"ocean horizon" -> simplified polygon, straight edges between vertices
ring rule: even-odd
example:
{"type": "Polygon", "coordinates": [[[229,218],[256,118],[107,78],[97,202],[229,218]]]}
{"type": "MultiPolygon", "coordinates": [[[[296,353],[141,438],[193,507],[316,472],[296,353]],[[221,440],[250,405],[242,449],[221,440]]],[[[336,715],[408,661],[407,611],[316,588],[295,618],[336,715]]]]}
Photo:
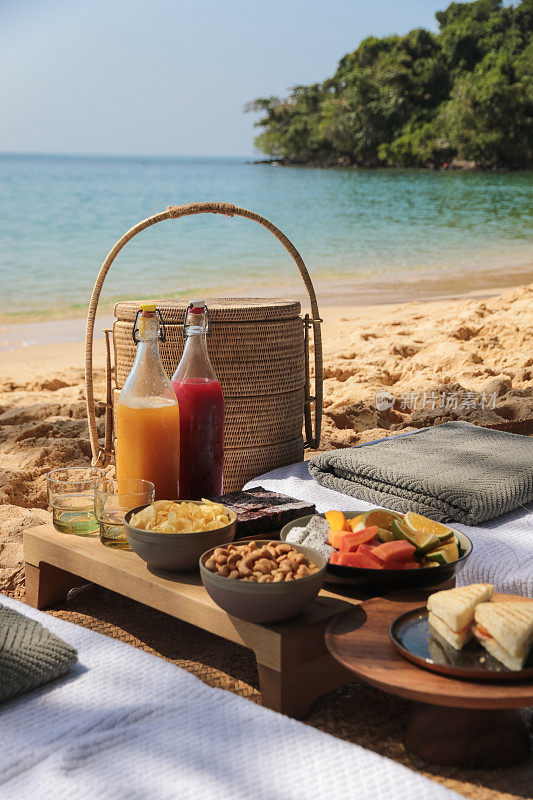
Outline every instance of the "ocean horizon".
{"type": "MultiPolygon", "coordinates": [[[[341,297],[352,303],[365,292],[377,301],[381,295],[397,293],[404,300],[400,287],[436,286],[453,291],[530,281],[533,277],[532,172],[437,172],[428,170],[285,167],[254,163],[254,157],[198,157],[70,154],[0,154],[0,262],[2,269],[2,298],[0,314],[4,320],[26,315],[59,316],[85,310],[98,271],[109,250],[128,228],[166,206],[205,200],[231,202],[266,216],[290,238],[303,257],[319,295],[341,297]]],[[[189,297],[193,295],[281,295],[302,290],[295,265],[279,243],[265,229],[247,220],[209,215],[164,222],[138,235],[118,256],[103,287],[102,302],[108,306],[117,299],[162,296],[189,297]]]]}

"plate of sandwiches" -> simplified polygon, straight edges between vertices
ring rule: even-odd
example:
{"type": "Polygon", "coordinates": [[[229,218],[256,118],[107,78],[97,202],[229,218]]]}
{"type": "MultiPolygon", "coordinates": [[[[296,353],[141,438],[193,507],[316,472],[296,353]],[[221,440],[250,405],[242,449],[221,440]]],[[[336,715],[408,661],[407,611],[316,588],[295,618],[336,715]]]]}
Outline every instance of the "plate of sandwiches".
{"type": "Polygon", "coordinates": [[[389,635],[396,649],[407,659],[424,668],[451,676],[475,680],[496,681],[533,678],[533,600],[514,595],[495,594],[492,584],[480,583],[437,592],[430,595],[426,606],[414,609],[399,616],[390,626],[389,635]]]}

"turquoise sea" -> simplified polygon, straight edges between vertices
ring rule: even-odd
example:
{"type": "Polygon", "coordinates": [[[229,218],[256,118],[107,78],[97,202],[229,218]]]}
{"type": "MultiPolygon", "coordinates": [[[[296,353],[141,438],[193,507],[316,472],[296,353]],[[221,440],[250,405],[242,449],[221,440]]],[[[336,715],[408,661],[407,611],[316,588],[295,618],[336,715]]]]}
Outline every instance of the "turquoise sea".
{"type": "MultiPolygon", "coordinates": [[[[202,200],[228,201],[252,209],[269,218],[289,236],[301,253],[320,293],[335,293],[350,303],[375,287],[402,300],[401,286],[435,285],[482,289],[485,280],[501,284],[533,281],[533,173],[485,173],[384,170],[285,168],[234,158],[208,158],[0,155],[0,266],[2,277],[0,313],[41,310],[44,314],[86,305],[100,264],[121,234],[141,219],[166,206],[202,200]]],[[[103,299],[170,295],[219,294],[285,294],[298,283],[293,262],[269,233],[247,220],[207,216],[164,222],[142,233],[121,252],[105,284],[103,299]]]]}

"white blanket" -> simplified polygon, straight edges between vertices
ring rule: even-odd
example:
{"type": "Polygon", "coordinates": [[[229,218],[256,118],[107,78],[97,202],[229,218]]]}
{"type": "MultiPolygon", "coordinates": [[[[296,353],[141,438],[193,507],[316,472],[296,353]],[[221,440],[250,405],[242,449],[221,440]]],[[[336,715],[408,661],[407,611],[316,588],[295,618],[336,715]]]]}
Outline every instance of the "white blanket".
{"type": "MultiPolygon", "coordinates": [[[[514,593],[533,598],[533,503],[522,509],[476,527],[459,524],[453,526],[467,534],[473,543],[473,551],[456,577],[459,586],[475,582],[489,582],[494,584],[496,591],[514,593]]],[[[305,501],[314,503],[319,514],[331,509],[343,510],[367,510],[373,506],[365,502],[321,486],[309,474],[306,461],[272,471],[249,482],[244,488],[260,486],[305,501]]]]}
{"type": "Polygon", "coordinates": [[[234,694],[210,687],[178,667],[128,645],[39,612],[13,600],[0,596],[0,602],[37,620],[78,649],[79,663],[68,677],[0,706],[0,800],[245,800],[405,800],[459,798],[457,794],[388,759],[259,706],[234,694]]]}

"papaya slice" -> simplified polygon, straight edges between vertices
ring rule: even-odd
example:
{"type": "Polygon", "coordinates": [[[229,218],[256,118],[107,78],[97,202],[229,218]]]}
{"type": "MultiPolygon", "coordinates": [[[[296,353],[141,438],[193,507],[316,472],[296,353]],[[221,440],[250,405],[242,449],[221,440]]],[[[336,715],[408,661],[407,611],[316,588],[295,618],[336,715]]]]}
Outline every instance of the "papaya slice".
{"type": "Polygon", "coordinates": [[[373,555],[381,560],[385,566],[386,562],[391,561],[403,561],[412,560],[416,549],[414,545],[404,540],[394,540],[392,541],[381,544],[374,548],[373,555]]]}
{"type": "Polygon", "coordinates": [[[331,546],[336,550],[340,550],[344,537],[351,535],[351,531],[330,529],[327,542],[331,546]]]}
{"type": "Polygon", "coordinates": [[[383,568],[390,570],[404,570],[406,562],[400,561],[390,560],[383,563],[383,568]]]}
{"type": "Polygon", "coordinates": [[[361,554],[368,554],[372,555],[373,550],[376,547],[370,544],[364,543],[357,546],[357,550],[354,552],[357,552],[361,554]]]}
{"type": "Polygon", "coordinates": [[[355,552],[359,545],[371,543],[375,537],[378,530],[377,526],[374,526],[361,530],[356,533],[349,533],[344,536],[341,541],[340,552],[355,552]]]}
{"type": "Polygon", "coordinates": [[[373,569],[382,569],[382,565],[380,561],[371,554],[359,553],[358,552],[350,553],[339,553],[337,564],[342,566],[346,566],[358,568],[373,569]]]}

